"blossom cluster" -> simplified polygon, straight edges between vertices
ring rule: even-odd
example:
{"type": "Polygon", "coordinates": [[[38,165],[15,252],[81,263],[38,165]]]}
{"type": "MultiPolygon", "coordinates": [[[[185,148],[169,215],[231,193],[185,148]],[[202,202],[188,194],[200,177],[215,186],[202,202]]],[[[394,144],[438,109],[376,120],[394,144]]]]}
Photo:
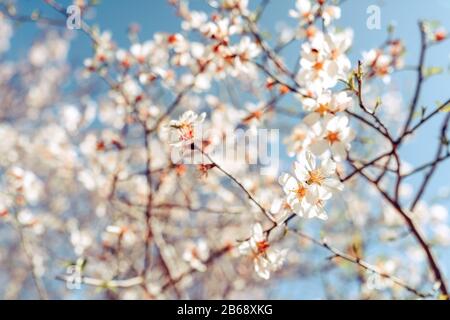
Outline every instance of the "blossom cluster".
{"type": "MultiPolygon", "coordinates": [[[[271,7],[282,4],[274,1],[214,0],[205,2],[170,0],[168,10],[174,9],[181,21],[179,30],[155,33],[149,38],[143,38],[138,24],[128,26],[128,43],[116,43],[111,32],[90,25],[97,9],[94,1],[75,1],[83,7],[83,29],[71,31],[59,28],[59,21],[37,11],[29,20],[40,24],[42,35],[17,57],[7,52],[17,43],[10,38],[22,28],[13,20],[26,21],[28,16],[12,3],[0,7],[0,94],[4,102],[0,111],[0,203],[0,271],[2,275],[0,297],[57,297],[72,297],[71,282],[75,275],[83,289],[83,298],[232,298],[265,297],[270,283],[282,287],[294,278],[314,276],[333,297],[352,297],[354,292],[364,298],[427,296],[428,278],[435,292],[445,292],[443,277],[436,276],[439,260],[430,268],[431,251],[450,244],[448,210],[440,203],[446,196],[434,191],[432,201],[421,197],[434,170],[449,157],[447,126],[442,126],[438,156],[427,164],[407,163],[399,147],[414,140],[415,130],[429,119],[447,115],[443,106],[436,109],[411,110],[410,124],[406,126],[400,86],[384,87],[405,64],[406,43],[389,33],[387,40],[377,48],[364,52],[355,72],[347,55],[353,40],[353,31],[335,27],[342,14],[337,0],[299,0],[284,10],[293,26],[275,26],[280,37],[271,37],[264,24],[271,7]],[[280,163],[267,165],[254,160],[264,131],[277,131],[286,145],[277,156],[280,163]],[[93,52],[78,66],[69,53],[71,41],[80,33],[93,52]],[[423,188],[416,196],[414,175],[427,171],[423,188]],[[221,149],[231,148],[240,158],[222,157],[221,149]],[[378,85],[383,92],[373,109],[371,105],[378,85]],[[238,140],[250,143],[241,150],[234,144],[238,140]],[[330,256],[323,260],[318,251],[328,251],[330,256]],[[356,282],[360,290],[346,290],[356,282]],[[292,170],[285,170],[285,163],[292,164],[292,170]],[[322,275],[331,268],[330,277],[322,275]]],[[[425,48],[447,40],[447,33],[438,25],[420,24],[425,48]]],[[[432,71],[415,66],[404,70],[430,78],[432,71]]],[[[49,11],[57,1],[47,1],[49,11]]]]}
{"type": "MultiPolygon", "coordinates": [[[[343,112],[352,106],[353,100],[345,91],[333,92],[332,88],[336,86],[339,80],[345,80],[351,67],[350,62],[346,55],[352,41],[352,34],[351,30],[337,31],[330,28],[325,32],[318,30],[303,43],[301,50],[300,68],[296,77],[301,89],[298,96],[306,115],[300,123],[293,130],[292,134],[286,141],[290,155],[297,156],[294,172],[295,176],[286,173],[281,176],[279,180],[287,196],[286,200],[288,205],[297,215],[312,218],[326,219],[325,202],[330,199],[332,195],[343,188],[336,175],[337,163],[345,160],[351,142],[355,136],[354,132],[350,127],[348,118],[343,112]]],[[[319,1],[315,5],[321,13],[325,24],[329,26],[331,18],[339,18],[341,12],[335,7],[320,8],[324,4],[319,1]],[[333,13],[324,17],[323,13],[333,13]]],[[[302,11],[297,15],[303,17],[310,17],[308,23],[313,25],[315,14],[308,11],[315,7],[309,1],[297,1],[297,8],[302,11]]]]}
{"type": "MultiPolygon", "coordinates": [[[[293,131],[292,135],[288,140],[290,155],[296,155],[298,160],[295,164],[295,177],[285,173],[278,179],[286,195],[284,210],[288,208],[297,215],[310,218],[326,219],[325,204],[335,193],[340,191],[343,187],[336,175],[337,163],[344,160],[354,137],[354,132],[349,126],[349,119],[342,113],[352,105],[352,98],[345,92],[332,92],[338,81],[346,78],[351,66],[346,54],[351,44],[352,34],[350,30],[336,31],[330,28],[327,32],[316,30],[307,37],[301,48],[300,68],[294,79],[299,87],[298,96],[307,115],[293,131]]],[[[317,19],[322,20],[328,27],[333,19],[339,18],[340,14],[339,7],[325,5],[323,2],[297,1],[297,8],[300,12],[290,12],[293,17],[302,17],[298,25],[301,30],[305,25],[314,26],[317,19]]],[[[272,270],[276,270],[284,258],[280,255],[269,255],[266,251],[270,247],[257,245],[264,240],[263,233],[257,231],[244,246],[255,254],[255,270],[262,278],[267,278],[272,270]]],[[[177,132],[175,144],[186,142],[191,143],[195,137],[195,129],[204,119],[204,114],[200,116],[188,110],[179,120],[173,120],[170,125],[177,132]]],[[[251,51],[237,56],[242,73],[249,70],[241,67],[246,60],[249,66],[260,50],[256,44],[242,46],[250,41],[248,37],[243,37],[240,52],[251,51]]],[[[207,26],[214,40],[228,38],[218,30],[228,30],[227,24],[223,26],[225,20],[220,20],[207,26]]],[[[220,46],[214,50],[219,60],[229,42],[221,40],[220,46]]],[[[262,107],[257,108],[244,120],[259,119],[262,115],[262,107]]],[[[257,224],[256,230],[262,228],[257,224]]]]}

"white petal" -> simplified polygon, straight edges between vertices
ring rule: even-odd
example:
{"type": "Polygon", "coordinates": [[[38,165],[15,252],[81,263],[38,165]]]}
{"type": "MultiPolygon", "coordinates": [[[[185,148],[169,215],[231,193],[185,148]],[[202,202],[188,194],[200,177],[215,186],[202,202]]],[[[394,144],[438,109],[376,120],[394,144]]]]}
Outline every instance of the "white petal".
{"type": "Polygon", "coordinates": [[[310,149],[315,155],[320,156],[324,154],[329,148],[329,142],[323,139],[318,141],[313,142],[310,146],[310,149]]]}
{"type": "Polygon", "coordinates": [[[256,223],[253,227],[253,237],[255,241],[260,242],[265,240],[262,227],[260,223],[256,223]]]}
{"type": "Polygon", "coordinates": [[[296,162],[294,164],[294,169],[295,175],[298,180],[303,182],[307,180],[308,175],[308,171],[306,167],[305,166],[305,162],[302,163],[296,162]]]}

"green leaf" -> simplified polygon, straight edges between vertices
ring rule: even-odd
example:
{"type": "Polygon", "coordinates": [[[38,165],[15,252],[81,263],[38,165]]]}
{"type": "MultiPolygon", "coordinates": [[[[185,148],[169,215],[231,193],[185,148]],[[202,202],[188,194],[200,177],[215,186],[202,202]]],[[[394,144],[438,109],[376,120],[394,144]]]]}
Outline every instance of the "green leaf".
{"type": "Polygon", "coordinates": [[[413,114],[413,118],[416,119],[422,119],[423,115],[423,111],[424,107],[421,108],[421,109],[414,112],[413,114]]]}
{"type": "Polygon", "coordinates": [[[429,28],[431,29],[435,29],[441,26],[441,22],[438,20],[426,20],[428,21],[424,21],[424,25],[429,28]]]}
{"type": "Polygon", "coordinates": [[[438,67],[435,66],[431,67],[427,67],[423,69],[423,76],[427,78],[428,77],[429,77],[440,74],[443,72],[443,68],[442,67],[438,67]]]}
{"type": "Polygon", "coordinates": [[[450,112],[450,103],[446,105],[439,111],[444,112],[450,112]]]}
{"type": "Polygon", "coordinates": [[[374,112],[378,109],[381,104],[382,106],[382,100],[380,96],[378,96],[376,100],[375,106],[374,108],[374,112]]]}
{"type": "Polygon", "coordinates": [[[421,109],[421,119],[423,119],[425,115],[427,108],[424,106],[422,106],[421,109]]]}
{"type": "Polygon", "coordinates": [[[389,34],[393,34],[395,31],[395,25],[391,23],[388,25],[387,31],[389,34]]]}

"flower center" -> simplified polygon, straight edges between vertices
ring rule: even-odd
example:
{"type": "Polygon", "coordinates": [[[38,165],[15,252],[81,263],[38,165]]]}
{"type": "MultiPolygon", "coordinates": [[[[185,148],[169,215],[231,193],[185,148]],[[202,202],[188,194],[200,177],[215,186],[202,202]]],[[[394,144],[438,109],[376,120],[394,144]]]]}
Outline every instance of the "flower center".
{"type": "Polygon", "coordinates": [[[306,31],[306,36],[309,38],[313,37],[315,35],[316,31],[315,27],[313,26],[311,26],[307,28],[306,31]]]}
{"type": "Polygon", "coordinates": [[[324,103],[326,104],[319,104],[319,107],[314,111],[316,112],[323,116],[324,115],[328,113],[329,112],[329,108],[328,104],[324,103]]]}
{"type": "Polygon", "coordinates": [[[306,133],[302,131],[298,131],[294,133],[293,138],[294,141],[303,141],[306,137],[306,133]]]}
{"type": "Polygon", "coordinates": [[[336,142],[340,141],[339,134],[338,132],[331,132],[331,131],[327,133],[327,137],[326,138],[330,143],[331,144],[335,143],[336,142]]]}
{"type": "Polygon", "coordinates": [[[191,254],[194,259],[202,260],[200,258],[200,255],[197,249],[198,248],[192,248],[191,250],[191,254]]]}
{"type": "Polygon", "coordinates": [[[317,71],[319,71],[323,69],[324,63],[320,61],[317,61],[313,66],[313,68],[317,71]]]}
{"type": "Polygon", "coordinates": [[[332,61],[333,60],[337,60],[339,58],[340,52],[336,49],[332,49],[331,54],[332,61]]]}
{"type": "Polygon", "coordinates": [[[169,44],[174,44],[176,43],[178,39],[176,34],[171,34],[173,35],[169,35],[168,39],[167,39],[169,44]]]}
{"type": "Polygon", "coordinates": [[[194,136],[194,129],[192,125],[193,124],[185,123],[179,127],[180,135],[180,139],[184,141],[187,141],[193,138],[194,136]]]}
{"type": "Polygon", "coordinates": [[[299,185],[297,189],[298,190],[295,190],[296,195],[299,200],[300,200],[306,196],[307,190],[304,186],[300,185],[299,185]]]}
{"type": "Polygon", "coordinates": [[[256,246],[258,251],[258,254],[262,254],[266,252],[266,251],[269,247],[270,246],[268,241],[264,240],[262,241],[256,242],[256,246]]]}
{"type": "Polygon", "coordinates": [[[307,179],[307,184],[316,184],[320,185],[323,181],[325,178],[319,169],[317,169],[309,172],[308,181],[307,179]]]}

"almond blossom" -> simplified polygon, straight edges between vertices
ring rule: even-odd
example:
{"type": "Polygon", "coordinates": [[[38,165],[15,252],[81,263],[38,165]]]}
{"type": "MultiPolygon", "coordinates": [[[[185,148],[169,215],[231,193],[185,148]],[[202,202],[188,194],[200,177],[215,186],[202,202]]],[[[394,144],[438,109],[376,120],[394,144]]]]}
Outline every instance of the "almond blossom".
{"type": "Polygon", "coordinates": [[[311,152],[307,151],[298,156],[298,162],[295,162],[294,172],[297,178],[301,181],[305,181],[310,186],[314,186],[322,190],[326,193],[332,194],[342,190],[343,186],[336,175],[336,163],[328,158],[321,160],[319,165],[315,156],[311,152]]]}
{"type": "Polygon", "coordinates": [[[351,147],[350,142],[356,137],[354,132],[348,125],[349,119],[345,116],[337,116],[333,117],[327,117],[327,118],[322,125],[320,139],[316,140],[311,144],[310,149],[315,155],[320,156],[327,152],[331,152],[332,156],[335,161],[341,161],[346,158],[347,152],[351,147]]]}
{"type": "Polygon", "coordinates": [[[152,51],[152,43],[149,41],[146,42],[141,44],[142,43],[136,43],[131,46],[130,51],[131,53],[138,63],[143,64],[147,62],[149,58],[152,51]]]}
{"type": "Polygon", "coordinates": [[[23,168],[15,166],[11,168],[7,171],[5,175],[7,179],[7,187],[12,193],[18,195],[16,196],[23,197],[24,202],[31,204],[36,204],[38,201],[43,191],[43,184],[33,172],[25,170],[23,168]]]}
{"type": "Polygon", "coordinates": [[[324,190],[316,187],[312,187],[298,178],[285,173],[279,179],[279,183],[281,184],[286,195],[286,202],[290,209],[296,214],[301,217],[310,218],[317,218],[323,220],[327,220],[327,215],[324,208],[324,202],[330,198],[330,194],[322,191],[324,190]]]}
{"type": "Polygon", "coordinates": [[[206,117],[206,113],[198,114],[192,111],[187,111],[182,114],[178,120],[171,120],[168,126],[171,130],[172,135],[171,136],[172,141],[171,144],[176,147],[179,147],[192,144],[195,141],[202,138],[201,135],[202,133],[201,129],[201,125],[206,117]]]}
{"type": "MultiPolygon", "coordinates": [[[[367,34],[361,27],[355,32],[337,20],[351,3],[340,6],[341,1],[325,0],[270,1],[226,0],[197,1],[175,0],[146,5],[159,10],[145,10],[147,21],[138,15],[118,36],[99,26],[110,25],[115,31],[114,16],[107,14],[113,5],[128,11],[126,5],[77,0],[74,4],[82,7],[82,29],[65,29],[66,1],[51,0],[30,11],[14,0],[0,6],[0,173],[0,289],[0,298],[82,299],[202,299],[292,298],[290,289],[300,277],[307,277],[313,288],[323,285],[323,290],[295,290],[295,298],[448,299],[450,285],[444,270],[449,266],[444,256],[450,243],[447,201],[450,193],[445,184],[445,167],[449,159],[448,97],[427,95],[425,81],[443,70],[447,31],[437,22],[420,19],[414,34],[420,45],[403,41],[391,26],[378,32],[383,41],[373,48],[354,42],[367,34]],[[165,4],[173,16],[168,29],[156,29],[151,16],[164,14],[157,6],[165,4]],[[60,290],[58,283],[71,282],[66,270],[76,271],[82,291],[60,290]],[[272,19],[281,12],[295,19],[277,22],[272,19]],[[273,15],[275,6],[285,7],[273,15]],[[416,158],[410,150],[422,151],[416,158]]],[[[403,18],[401,31],[410,27],[409,22],[403,18]]],[[[443,73],[439,84],[446,85],[443,73]]]]}
{"type": "Polygon", "coordinates": [[[349,108],[353,105],[353,99],[345,92],[332,93],[332,92],[328,90],[320,94],[319,94],[317,98],[306,97],[301,99],[303,107],[306,111],[312,112],[306,116],[303,121],[309,126],[313,126],[315,123],[329,115],[334,115],[340,112],[344,111],[349,108]]]}
{"type": "Polygon", "coordinates": [[[252,227],[252,235],[249,240],[244,242],[239,245],[239,250],[242,255],[250,255],[253,259],[255,272],[262,278],[266,280],[269,279],[272,273],[280,269],[284,262],[288,251],[285,249],[280,250],[276,249],[272,249],[271,245],[264,234],[261,224],[257,223],[252,227]]]}
{"type": "Polygon", "coordinates": [[[183,253],[183,259],[190,264],[191,267],[201,272],[205,272],[207,268],[205,264],[209,256],[209,250],[207,244],[204,240],[200,240],[195,243],[191,243],[187,245],[185,250],[183,253]]]}
{"type": "Polygon", "coordinates": [[[2,53],[6,51],[10,48],[10,37],[11,39],[13,33],[11,25],[8,20],[6,20],[4,16],[0,14],[0,53],[2,53]]]}
{"type": "Polygon", "coordinates": [[[332,20],[339,19],[341,15],[341,9],[337,6],[324,3],[327,1],[315,0],[296,0],[296,10],[290,10],[289,14],[291,17],[299,19],[300,25],[313,23],[316,15],[320,15],[326,27],[331,24],[332,20]]]}
{"type": "Polygon", "coordinates": [[[302,24],[308,24],[312,23],[314,19],[315,11],[312,5],[310,0],[297,0],[295,5],[296,9],[296,10],[290,9],[289,14],[291,17],[299,19],[299,23],[302,24]]]}
{"type": "Polygon", "coordinates": [[[335,163],[328,159],[323,160],[318,168],[316,160],[310,151],[305,151],[301,157],[300,162],[295,162],[294,177],[286,173],[281,176],[279,180],[287,197],[286,201],[295,213],[302,217],[312,218],[316,217],[323,220],[328,218],[324,206],[326,201],[330,199],[334,193],[340,191],[344,188],[335,175],[336,166],[335,163]]]}
{"type": "Polygon", "coordinates": [[[340,32],[330,32],[326,34],[322,32],[318,31],[306,42],[302,46],[302,50],[300,64],[301,67],[297,75],[297,80],[307,88],[312,88],[315,90],[325,89],[334,87],[339,79],[346,79],[346,74],[350,68],[350,62],[345,54],[352,42],[352,32],[348,30],[340,32]]]}

